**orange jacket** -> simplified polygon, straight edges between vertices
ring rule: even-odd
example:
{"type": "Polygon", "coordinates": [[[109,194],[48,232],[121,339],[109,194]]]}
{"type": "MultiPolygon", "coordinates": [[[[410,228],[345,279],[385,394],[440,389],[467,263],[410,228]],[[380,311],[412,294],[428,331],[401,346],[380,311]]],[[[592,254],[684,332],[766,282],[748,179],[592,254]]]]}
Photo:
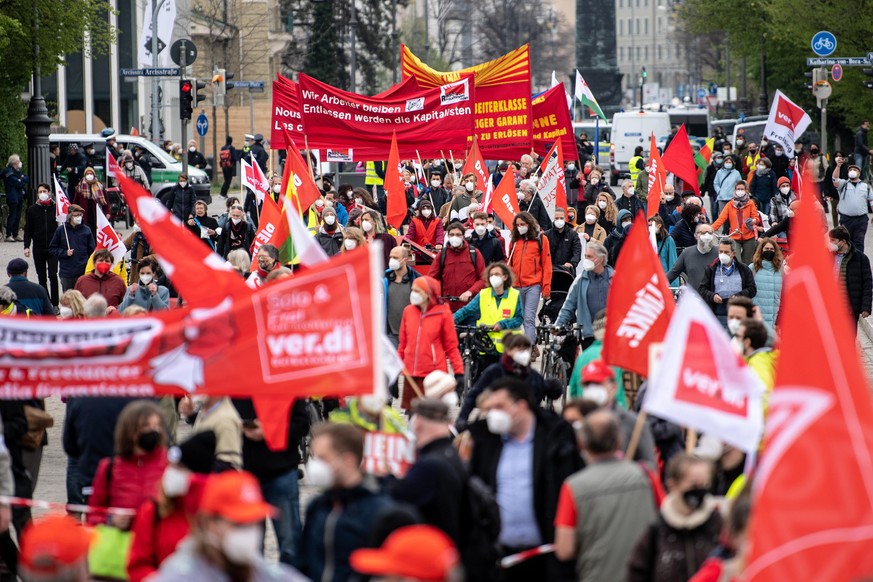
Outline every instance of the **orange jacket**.
{"type": "Polygon", "coordinates": [[[406,370],[412,377],[423,377],[435,370],[448,371],[446,359],[451,361],[454,374],[462,374],[464,370],[463,362],[459,350],[459,345],[452,312],[446,304],[430,304],[425,312],[415,305],[409,305],[404,309],[399,332],[398,354],[403,361],[406,370]]]}
{"type": "Polygon", "coordinates": [[[713,229],[717,231],[727,220],[730,230],[729,237],[738,241],[744,241],[757,238],[757,227],[760,222],[758,211],[754,201],[751,200],[741,208],[737,208],[732,201],[725,206],[718,218],[712,225],[713,229]],[[751,230],[746,222],[750,217],[753,221],[751,230]]]}
{"type": "Polygon", "coordinates": [[[538,243],[537,239],[520,239],[510,244],[510,260],[509,264],[513,272],[515,280],[514,286],[518,288],[536,285],[542,285],[542,296],[547,298],[550,294],[550,288],[552,273],[552,263],[548,238],[541,234],[538,243]]]}

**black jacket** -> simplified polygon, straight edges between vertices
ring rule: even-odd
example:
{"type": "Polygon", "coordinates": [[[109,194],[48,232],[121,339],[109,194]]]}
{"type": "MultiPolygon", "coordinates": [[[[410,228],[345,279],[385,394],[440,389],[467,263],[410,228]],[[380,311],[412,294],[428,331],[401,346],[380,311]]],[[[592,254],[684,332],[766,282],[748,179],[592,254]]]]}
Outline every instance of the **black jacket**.
{"type": "Polygon", "coordinates": [[[261,143],[255,142],[251,147],[249,152],[252,159],[257,162],[263,172],[266,172],[267,167],[266,166],[269,157],[261,143]]]}
{"type": "Polygon", "coordinates": [[[189,185],[183,188],[176,183],[171,190],[165,195],[162,201],[169,210],[180,220],[185,224],[189,216],[193,215],[194,205],[197,199],[194,189],[189,185]]]}
{"type": "Polygon", "coordinates": [[[873,303],[873,280],[869,258],[864,254],[853,247],[842,260],[840,267],[840,279],[845,287],[850,309],[856,322],[862,312],[871,313],[871,303],[873,303]]]}
{"type": "Polygon", "coordinates": [[[871,152],[867,144],[867,138],[868,130],[859,127],[855,134],[854,145],[854,149],[853,154],[858,155],[867,156],[871,152]]]}
{"type": "MultiPolygon", "coordinates": [[[[232,162],[231,166],[226,168],[222,168],[222,172],[228,173],[232,176],[236,176],[236,171],[237,165],[239,158],[239,152],[233,145],[227,144],[221,148],[221,151],[229,150],[232,162]]],[[[216,160],[215,164],[219,164],[220,162],[216,160]]]]}
{"type": "Polygon", "coordinates": [[[322,248],[329,257],[338,254],[342,250],[343,240],[343,231],[337,227],[333,233],[329,233],[322,227],[316,235],[316,239],[322,248]]]}
{"type": "MultiPolygon", "coordinates": [[[[554,413],[540,408],[533,408],[536,419],[533,447],[533,497],[535,514],[543,543],[554,542],[554,522],[560,489],[565,479],[583,467],[582,460],[577,450],[575,433],[570,425],[554,413]]],[[[474,443],[469,473],[482,479],[494,492],[497,488],[497,470],[503,446],[503,437],[489,432],[485,419],[470,425],[470,432],[474,443]]]]}
{"type": "MultiPolygon", "coordinates": [[[[704,277],[698,288],[698,293],[711,307],[717,315],[725,315],[727,307],[727,299],[725,296],[723,303],[717,305],[713,300],[716,274],[720,261],[717,259],[706,268],[704,273],[704,277]]],[[[757,291],[753,273],[749,267],[739,261],[739,259],[734,259],[735,268],[740,270],[742,289],[735,295],[754,298],[757,291]]]]}
{"type": "Polygon", "coordinates": [[[11,278],[7,285],[11,289],[15,292],[18,303],[31,310],[34,315],[55,315],[54,309],[48,294],[45,288],[38,284],[28,280],[25,276],[16,275],[11,278]]]}
{"type": "Polygon", "coordinates": [[[503,240],[499,238],[492,232],[487,232],[481,237],[474,231],[468,240],[469,244],[480,252],[486,267],[494,262],[505,261],[506,257],[504,248],[503,240]]]}
{"type": "Polygon", "coordinates": [[[635,219],[638,212],[646,213],[646,204],[635,195],[629,197],[622,195],[616,200],[616,205],[619,210],[628,210],[633,218],[635,219]]]}
{"type": "MultiPolygon", "coordinates": [[[[306,399],[296,399],[291,409],[289,419],[287,448],[280,451],[273,451],[268,448],[266,442],[250,440],[243,435],[242,453],[243,457],[243,468],[251,473],[263,484],[268,482],[297,468],[301,461],[300,452],[300,443],[309,431],[310,419],[306,406],[306,399]]],[[[254,420],[257,416],[251,399],[232,399],[233,403],[243,421],[254,420]]]]}
{"type": "Polygon", "coordinates": [[[676,244],[677,252],[682,252],[677,249],[682,249],[696,245],[697,241],[693,234],[696,231],[697,223],[691,225],[684,219],[680,218],[670,234],[676,244]]]}
{"type": "Polygon", "coordinates": [[[26,249],[33,245],[33,249],[47,251],[52,238],[57,229],[58,225],[55,219],[56,208],[54,202],[47,205],[36,203],[27,208],[24,229],[24,248],[26,249]]]}
{"type": "Polygon", "coordinates": [[[569,262],[575,269],[582,257],[582,253],[581,242],[578,233],[569,226],[565,225],[563,232],[558,232],[554,227],[544,233],[549,241],[549,246],[551,254],[553,266],[560,267],[569,262]]]}
{"type": "Polygon", "coordinates": [[[190,151],[187,153],[188,159],[188,164],[197,168],[202,169],[206,168],[207,163],[205,158],[201,152],[197,151],[191,152],[190,151]]]}
{"type": "Polygon", "coordinates": [[[536,193],[530,202],[520,201],[519,206],[520,211],[526,211],[533,215],[543,232],[552,228],[552,224],[547,211],[539,195],[536,193]]]}
{"type": "Polygon", "coordinates": [[[254,238],[254,229],[247,221],[243,220],[237,227],[239,233],[234,233],[238,238],[234,240],[231,239],[231,234],[234,229],[233,223],[229,220],[219,236],[218,242],[217,253],[226,258],[229,252],[237,248],[242,248],[248,253],[254,238]]]}

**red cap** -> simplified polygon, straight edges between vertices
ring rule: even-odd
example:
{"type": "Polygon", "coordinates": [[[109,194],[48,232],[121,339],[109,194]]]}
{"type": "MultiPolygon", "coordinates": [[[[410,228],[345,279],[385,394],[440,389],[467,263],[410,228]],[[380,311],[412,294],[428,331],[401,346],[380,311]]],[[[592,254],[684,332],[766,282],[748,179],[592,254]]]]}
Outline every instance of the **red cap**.
{"type": "Polygon", "coordinates": [[[216,515],[234,523],[243,524],[258,522],[275,515],[275,508],[264,501],[261,492],[259,484],[253,475],[244,471],[228,471],[210,476],[206,484],[200,507],[200,513],[207,515],[216,515]]]}
{"type": "Polygon", "coordinates": [[[778,179],[777,183],[777,187],[781,187],[784,183],[790,186],[791,182],[789,178],[783,176],[778,179]]]}
{"type": "Polygon", "coordinates": [[[353,569],[359,573],[373,575],[390,575],[426,581],[444,581],[449,573],[459,562],[458,553],[450,538],[440,530],[430,525],[414,525],[401,528],[390,534],[381,547],[376,549],[361,549],[353,551],[350,557],[350,563],[353,569]]]}
{"type": "Polygon", "coordinates": [[[63,515],[55,515],[36,520],[24,530],[21,540],[20,563],[23,568],[32,574],[52,575],[87,558],[89,547],[94,535],[92,530],[87,529],[70,517],[63,515]]]}
{"type": "Polygon", "coordinates": [[[582,373],[582,383],[603,383],[604,381],[614,379],[614,374],[611,368],[605,364],[602,360],[594,360],[585,366],[582,373]]]}

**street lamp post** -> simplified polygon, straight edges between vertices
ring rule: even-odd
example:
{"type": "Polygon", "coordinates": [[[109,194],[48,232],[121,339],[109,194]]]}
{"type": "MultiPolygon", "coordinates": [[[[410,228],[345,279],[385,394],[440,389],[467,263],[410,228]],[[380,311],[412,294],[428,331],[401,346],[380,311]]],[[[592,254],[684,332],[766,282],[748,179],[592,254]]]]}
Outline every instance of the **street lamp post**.
{"type": "Polygon", "coordinates": [[[356,0],[350,0],[351,10],[349,25],[350,27],[350,42],[351,46],[350,57],[350,75],[351,79],[350,84],[351,93],[356,93],[356,61],[357,57],[356,40],[356,29],[358,25],[356,7],[356,0]]]}
{"type": "Polygon", "coordinates": [[[761,115],[766,115],[769,111],[769,107],[766,80],[766,58],[765,49],[762,45],[761,55],[760,76],[760,92],[759,96],[758,113],[761,115]]]}
{"type": "MultiPolygon", "coordinates": [[[[33,33],[32,37],[33,63],[33,90],[28,107],[28,115],[23,121],[27,138],[28,156],[28,174],[31,192],[41,183],[50,183],[51,170],[50,165],[49,138],[52,120],[48,115],[48,111],[41,90],[41,69],[39,61],[40,53],[37,34],[39,27],[37,3],[33,2],[33,33]]],[[[11,235],[16,236],[17,232],[11,235]]]]}
{"type": "MultiPolygon", "coordinates": [[[[152,141],[160,146],[160,122],[159,117],[160,111],[158,93],[158,77],[153,77],[151,81],[152,87],[152,98],[151,102],[152,122],[151,128],[152,137],[152,141]]],[[[152,67],[157,68],[159,64],[158,57],[159,48],[158,37],[158,18],[159,12],[164,4],[165,0],[156,0],[155,6],[152,12],[151,21],[151,39],[152,67]]]]}

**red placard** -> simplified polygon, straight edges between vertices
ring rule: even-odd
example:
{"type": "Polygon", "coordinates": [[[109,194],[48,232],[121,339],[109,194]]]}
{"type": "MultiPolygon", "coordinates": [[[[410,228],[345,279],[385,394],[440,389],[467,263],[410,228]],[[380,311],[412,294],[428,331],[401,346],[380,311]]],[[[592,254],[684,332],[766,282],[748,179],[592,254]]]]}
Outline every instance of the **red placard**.
{"type": "Polygon", "coordinates": [[[532,128],[533,148],[539,155],[545,155],[556,141],[560,140],[565,159],[574,159],[578,157],[572,122],[567,104],[566,94],[562,84],[551,88],[534,98],[532,102],[532,128]]]}

